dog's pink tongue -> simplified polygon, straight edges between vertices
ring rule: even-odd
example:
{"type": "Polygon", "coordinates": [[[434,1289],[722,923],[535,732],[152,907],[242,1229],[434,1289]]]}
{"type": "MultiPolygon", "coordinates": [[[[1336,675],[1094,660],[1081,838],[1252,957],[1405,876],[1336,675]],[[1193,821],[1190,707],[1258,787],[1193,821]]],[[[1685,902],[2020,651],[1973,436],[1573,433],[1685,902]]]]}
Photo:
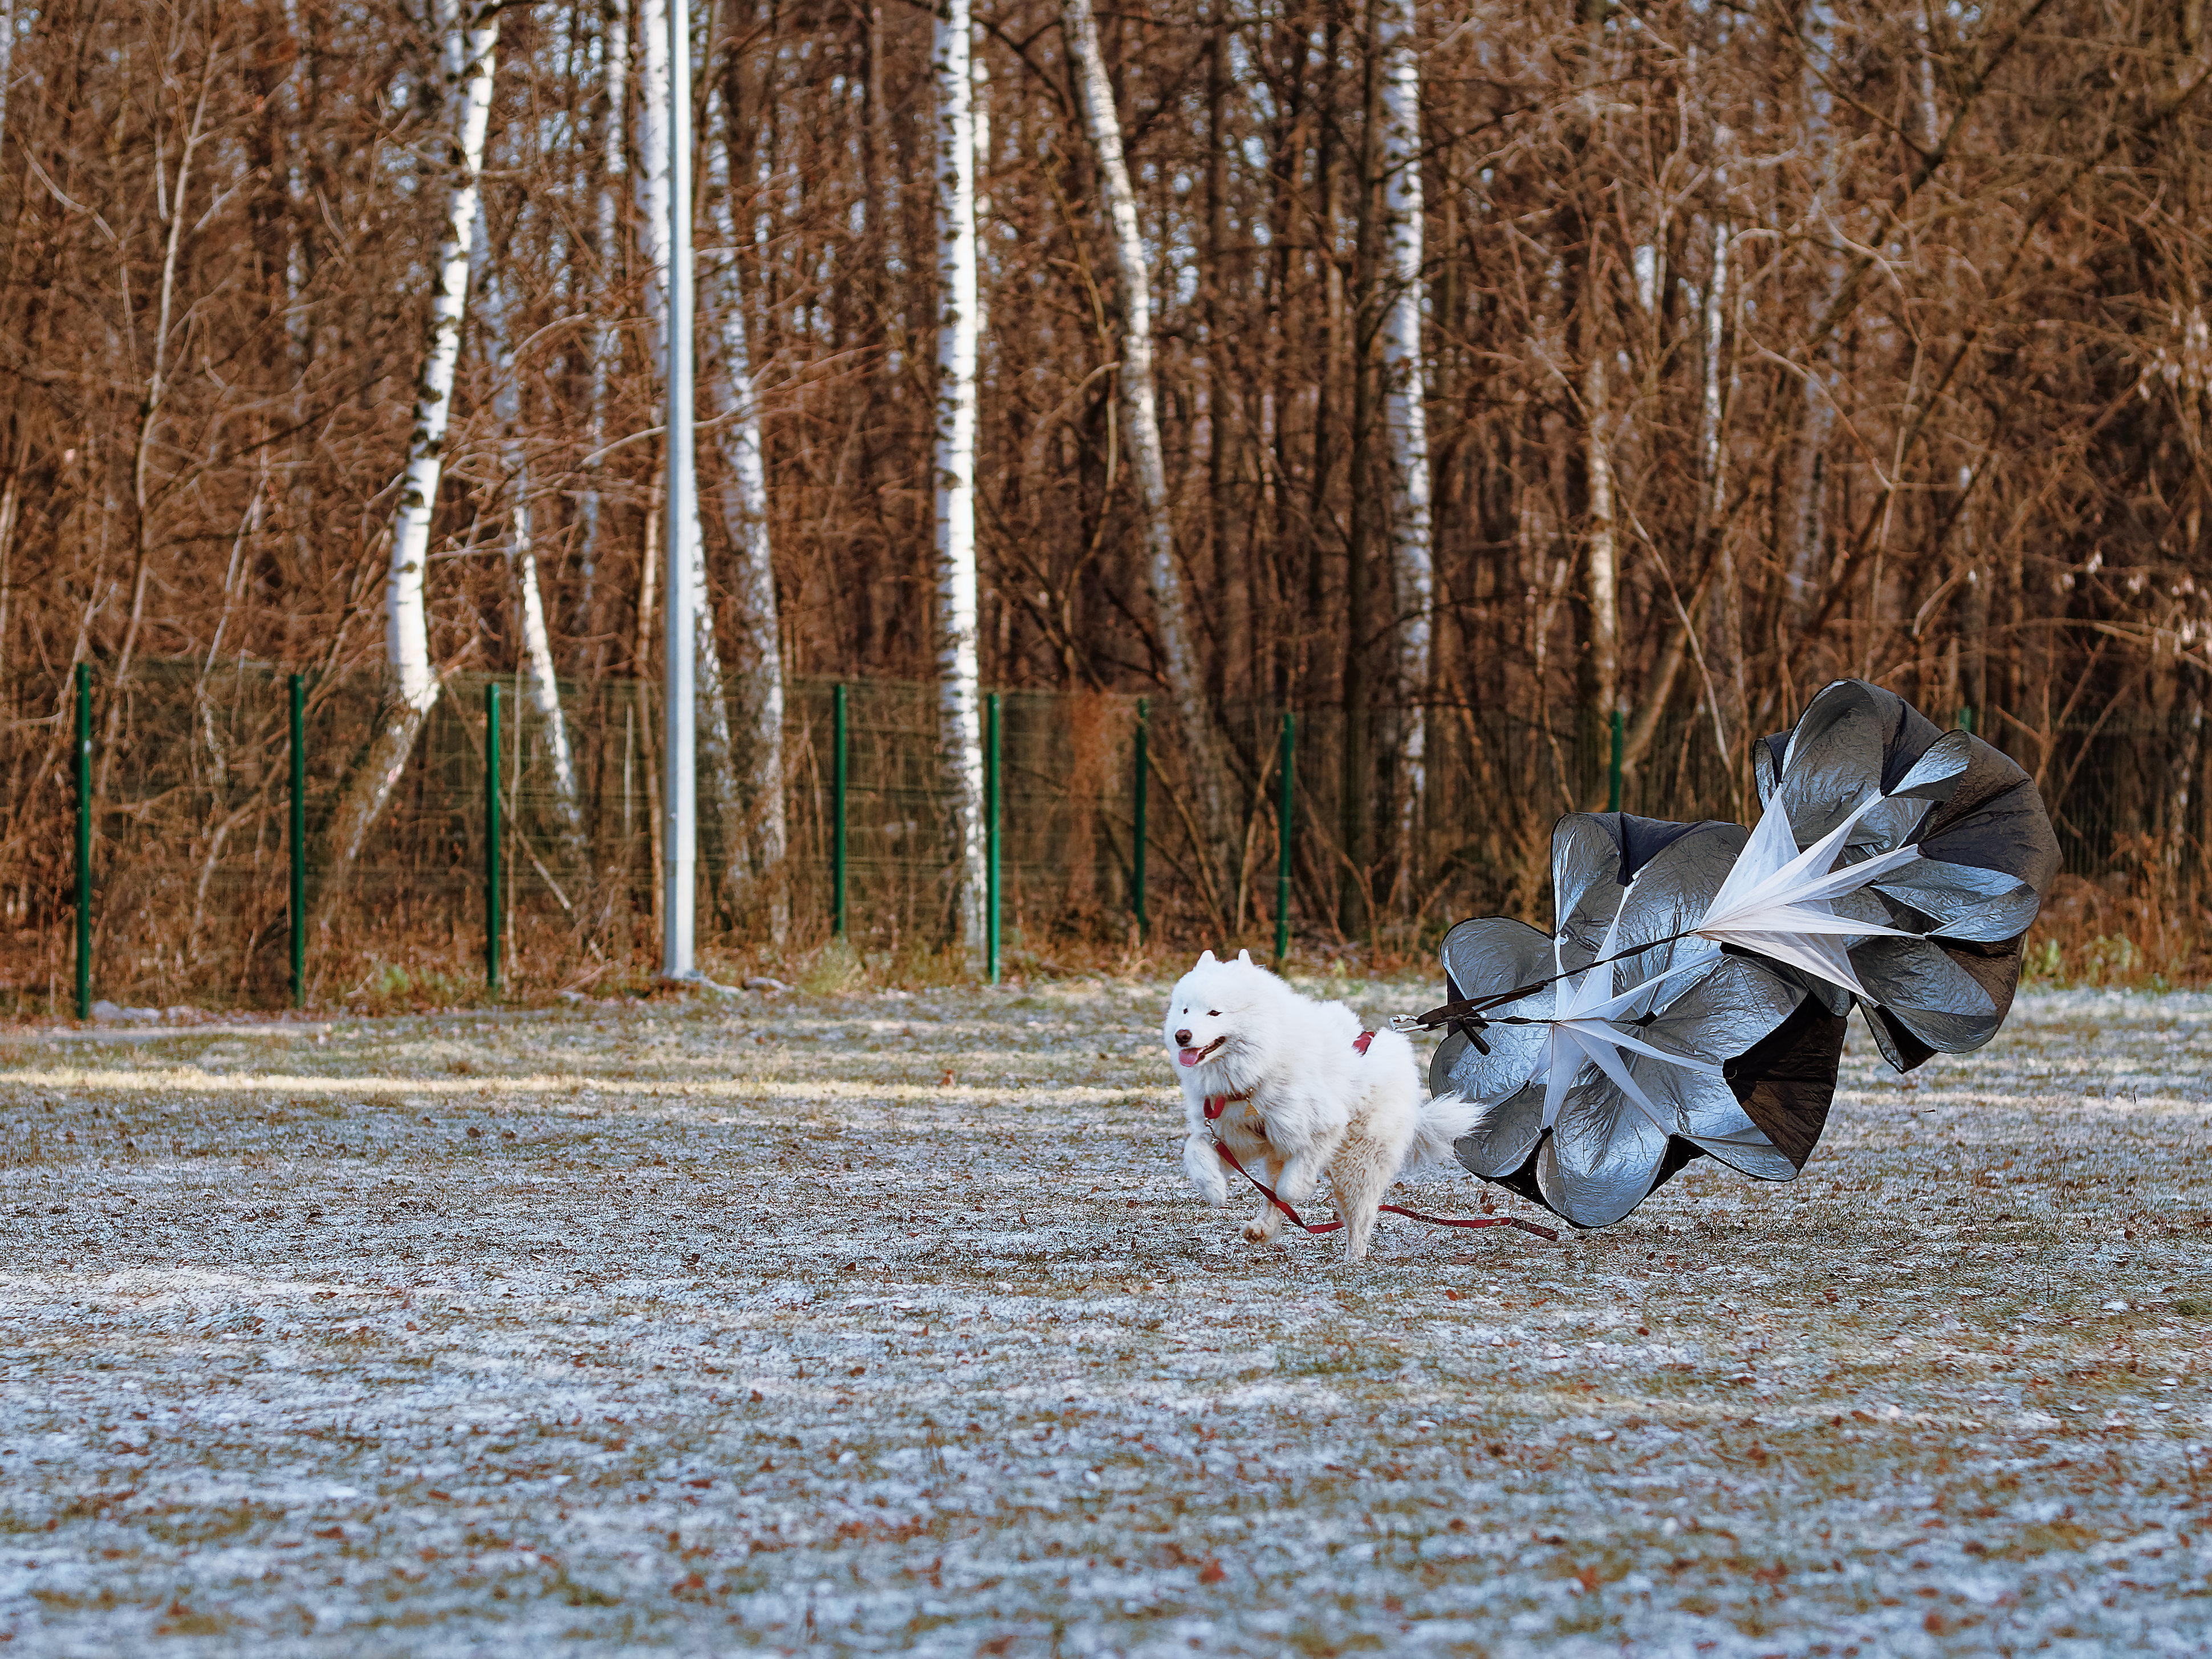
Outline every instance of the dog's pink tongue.
{"type": "Polygon", "coordinates": [[[1200,1061],[1203,1057],[1201,1051],[1196,1048],[1185,1047],[1179,1049],[1177,1056],[1179,1064],[1185,1067],[1194,1066],[1200,1061]]]}

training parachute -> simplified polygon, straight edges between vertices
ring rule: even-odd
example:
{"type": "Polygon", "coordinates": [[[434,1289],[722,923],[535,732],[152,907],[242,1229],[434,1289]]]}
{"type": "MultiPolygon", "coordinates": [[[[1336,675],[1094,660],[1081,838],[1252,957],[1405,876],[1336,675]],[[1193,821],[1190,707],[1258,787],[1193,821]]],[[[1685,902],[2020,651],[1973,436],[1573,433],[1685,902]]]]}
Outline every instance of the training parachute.
{"type": "Polygon", "coordinates": [[[1456,1148],[1467,1167],[1586,1228],[1617,1222],[1691,1159],[1709,1155],[1756,1179],[1792,1180],[1826,1127],[1850,1008],[1856,1003],[1892,1066],[1909,1071],[1936,1052],[1966,1052],[1990,1040],[2011,1006],[2025,935],[2057,869],[2057,845],[2034,783],[2000,752],[1964,730],[1942,733],[1898,696],[1849,679],[1821,690],[1791,731],[1763,739],[1754,755],[1763,815],[1753,830],[1721,822],[1680,823],[1618,814],[1568,814],[1553,836],[1553,933],[1499,916],[1461,921],[1442,945],[1449,1002],[1404,1025],[1448,1028],[1431,1064],[1431,1085],[1476,1101],[1482,1115],[1456,1148]]]}

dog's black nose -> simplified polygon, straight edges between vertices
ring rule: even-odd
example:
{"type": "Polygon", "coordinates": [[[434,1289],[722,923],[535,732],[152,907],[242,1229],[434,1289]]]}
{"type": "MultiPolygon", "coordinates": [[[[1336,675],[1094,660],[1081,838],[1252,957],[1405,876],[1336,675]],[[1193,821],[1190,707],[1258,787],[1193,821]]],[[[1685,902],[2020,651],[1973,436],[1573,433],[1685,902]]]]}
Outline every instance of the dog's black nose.
{"type": "Polygon", "coordinates": [[[1188,1029],[1177,1030],[1175,1034],[1175,1038],[1178,1045],[1183,1047],[1190,1046],[1192,1035],[1188,1029]]]}

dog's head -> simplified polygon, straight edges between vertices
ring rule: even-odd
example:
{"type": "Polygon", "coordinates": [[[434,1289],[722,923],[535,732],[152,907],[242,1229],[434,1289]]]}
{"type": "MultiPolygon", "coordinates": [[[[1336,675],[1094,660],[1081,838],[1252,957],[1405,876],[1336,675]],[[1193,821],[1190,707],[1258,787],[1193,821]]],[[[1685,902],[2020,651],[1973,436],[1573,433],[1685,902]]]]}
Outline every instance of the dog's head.
{"type": "Polygon", "coordinates": [[[1273,976],[1253,963],[1249,951],[1241,951],[1234,962],[1219,961],[1209,950],[1172,989],[1163,1026],[1164,1039],[1180,1067],[1191,1067],[1221,1057],[1255,1034],[1256,1018],[1267,999],[1273,976]]]}

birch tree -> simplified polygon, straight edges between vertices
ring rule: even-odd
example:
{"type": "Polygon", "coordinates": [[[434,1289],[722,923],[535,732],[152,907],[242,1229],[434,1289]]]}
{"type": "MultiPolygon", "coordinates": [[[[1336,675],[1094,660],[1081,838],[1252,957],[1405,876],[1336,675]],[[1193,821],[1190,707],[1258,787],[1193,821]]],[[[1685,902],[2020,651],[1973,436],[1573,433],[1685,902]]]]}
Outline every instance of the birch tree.
{"type": "Polygon", "coordinates": [[[953,819],[958,923],[963,941],[971,958],[984,945],[986,884],[975,507],[975,464],[978,403],[979,275],[975,216],[975,165],[970,19],[968,0],[938,0],[933,39],[932,70],[935,88],[938,349],[935,424],[935,581],[940,743],[953,819]]]}
{"type": "Polygon", "coordinates": [[[0,0],[0,136],[4,136],[8,99],[12,69],[15,30],[15,0],[0,0]]]}
{"type": "Polygon", "coordinates": [[[548,629],[532,530],[532,472],[522,425],[523,414],[510,298],[493,261],[488,221],[480,203],[476,235],[477,313],[493,374],[493,413],[499,434],[508,501],[507,561],[514,572],[520,613],[526,700],[537,719],[553,773],[553,816],[563,854],[571,868],[582,868],[587,860],[582,809],[548,629]]]}
{"type": "Polygon", "coordinates": [[[1385,422],[1389,441],[1389,526],[1398,614],[1397,679],[1401,721],[1398,751],[1396,873],[1402,901],[1416,902],[1418,830],[1426,780],[1426,701],[1432,685],[1434,617],[1430,472],[1423,367],[1424,203],[1419,121],[1419,72],[1412,0],[1376,0],[1373,21],[1376,49],[1382,55],[1380,138],[1385,307],[1379,338],[1385,422]]]}
{"type": "MultiPolygon", "coordinates": [[[[670,243],[669,98],[671,33],[667,0],[641,0],[638,13],[641,77],[638,126],[640,234],[647,266],[646,300],[659,362],[668,361],[670,243]]],[[[694,662],[698,775],[726,866],[734,866],[743,856],[744,819],[732,757],[726,684],[714,623],[714,610],[705,567],[703,541],[695,524],[691,526],[694,662]]]]}
{"type": "Polygon", "coordinates": [[[1741,586],[1727,515],[1726,434],[1729,408],[1735,388],[1724,358],[1731,296],[1729,277],[1734,238],[1727,218],[1716,214],[1711,237],[1711,271],[1701,309],[1702,364],[1700,411],[1700,526],[1712,543],[1711,606],[1703,671],[1717,748],[1728,767],[1732,794],[1741,811],[1742,758],[1747,750],[1748,716],[1741,586]]]}
{"type": "Polygon", "coordinates": [[[627,172],[625,106],[629,72],[628,0],[603,0],[601,52],[605,111],[602,125],[602,164],[594,201],[595,252],[600,265],[599,292],[601,310],[592,352],[586,428],[588,458],[578,506],[580,532],[580,586],[577,612],[584,631],[589,631],[597,578],[603,510],[602,481],[606,410],[611,377],[620,358],[621,339],[610,300],[620,266],[620,198],[627,172]]]}
{"type": "Polygon", "coordinates": [[[738,726],[749,745],[741,776],[745,817],[750,830],[744,850],[754,896],[767,908],[771,938],[780,947],[788,933],[789,900],[783,868],[787,849],[783,732],[786,701],[779,611],[769,532],[769,501],[758,397],[739,280],[739,242],[725,131],[721,143],[708,139],[708,194],[719,252],[718,350],[710,356],[710,399],[723,418],[718,430],[726,480],[720,496],[725,528],[737,556],[736,594],[740,651],[736,673],[738,726]]]}
{"type": "Polygon", "coordinates": [[[510,545],[515,560],[522,617],[526,699],[537,718],[553,772],[555,824],[568,866],[580,870],[589,860],[575,769],[552,654],[537,558],[532,538],[531,477],[526,459],[519,460],[509,475],[513,500],[510,521],[510,545]]]}
{"type": "Polygon", "coordinates": [[[1155,385],[1149,272],[1123,149],[1120,119],[1091,0],[1063,0],[1063,21],[1086,131],[1097,161],[1116,278],[1122,299],[1123,333],[1120,382],[1145,550],[1143,566],[1154,601],[1164,679],[1196,795],[1200,830],[1217,856],[1210,863],[1201,857],[1201,872],[1218,922],[1227,914],[1219,890],[1220,862],[1236,844],[1227,806],[1228,761],[1207,706],[1204,669],[1173,538],[1155,385]]]}
{"type": "Polygon", "coordinates": [[[442,0],[438,14],[445,33],[441,65],[445,105],[449,112],[444,233],[432,264],[433,283],[385,588],[386,690],[368,751],[345,783],[331,822],[329,861],[314,909],[318,927],[326,927],[336,896],[411,755],[441,686],[429,649],[425,577],[468,289],[499,27],[500,0],[468,0],[465,12],[442,0]]]}
{"type": "MultiPolygon", "coordinates": [[[[1582,398],[1584,414],[1588,530],[1588,597],[1590,611],[1591,665],[1602,730],[1620,709],[1617,532],[1613,456],[1615,436],[1603,322],[1603,267],[1600,251],[1598,192],[1587,191],[1583,211],[1587,257],[1581,295],[1582,398]]],[[[1604,124],[1597,87],[1603,73],[1604,6],[1596,0],[1586,0],[1585,145],[1594,150],[1602,141],[1604,124]]]]}
{"type": "MultiPolygon", "coordinates": [[[[1778,643],[1784,653],[1803,628],[1817,597],[1817,579],[1826,537],[1824,513],[1826,457],[1836,422],[1837,337],[1830,332],[1803,376],[1800,432],[1784,497],[1780,529],[1784,563],[1782,629],[1778,643]]],[[[1802,33],[1808,49],[1801,80],[1804,125],[1820,161],[1820,179],[1810,216],[1818,227],[1818,240],[1833,249],[1846,244],[1829,210],[1838,181],[1833,100],[1827,74],[1834,16],[1824,0],[1807,8],[1802,33]]],[[[1847,270],[1840,255],[1832,250],[1826,258],[1817,314],[1826,319],[1842,299],[1847,270]]]]}

